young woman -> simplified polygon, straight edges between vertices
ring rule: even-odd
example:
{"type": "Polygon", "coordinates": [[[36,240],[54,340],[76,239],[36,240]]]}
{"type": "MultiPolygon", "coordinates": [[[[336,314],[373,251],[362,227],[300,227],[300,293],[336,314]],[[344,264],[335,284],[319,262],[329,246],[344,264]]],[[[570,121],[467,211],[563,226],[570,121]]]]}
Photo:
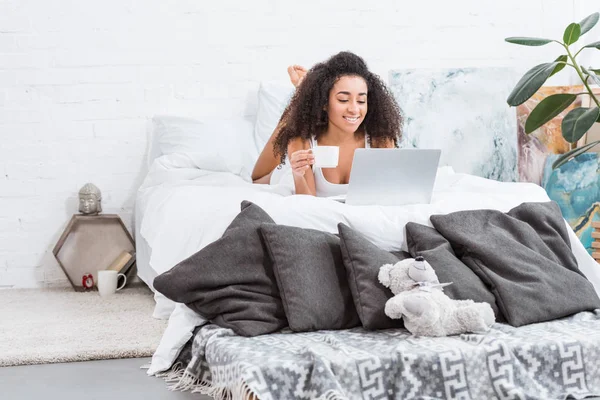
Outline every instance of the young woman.
{"type": "Polygon", "coordinates": [[[284,164],[287,156],[292,168],[296,193],[320,196],[334,196],[346,193],[351,170],[354,151],[358,148],[396,148],[400,139],[403,118],[399,106],[380,78],[369,71],[364,60],[351,52],[341,52],[307,71],[298,65],[288,68],[291,81],[297,86],[297,90],[269,141],[261,153],[254,168],[252,176],[255,183],[268,183],[273,170],[280,164],[284,164]],[[339,162],[336,168],[313,168],[314,159],[312,148],[325,145],[339,147],[339,162]]]}

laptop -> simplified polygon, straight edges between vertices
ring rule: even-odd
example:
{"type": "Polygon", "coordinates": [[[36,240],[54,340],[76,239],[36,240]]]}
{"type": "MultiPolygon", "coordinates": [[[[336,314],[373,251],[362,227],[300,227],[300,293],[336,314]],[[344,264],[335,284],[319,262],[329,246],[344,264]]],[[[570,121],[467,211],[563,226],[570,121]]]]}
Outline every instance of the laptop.
{"type": "Polygon", "coordinates": [[[397,206],[411,204],[427,204],[431,202],[432,193],[441,154],[441,149],[379,149],[373,148],[365,149],[361,148],[355,150],[347,194],[343,196],[335,196],[329,198],[351,205],[372,205],[397,206]]]}

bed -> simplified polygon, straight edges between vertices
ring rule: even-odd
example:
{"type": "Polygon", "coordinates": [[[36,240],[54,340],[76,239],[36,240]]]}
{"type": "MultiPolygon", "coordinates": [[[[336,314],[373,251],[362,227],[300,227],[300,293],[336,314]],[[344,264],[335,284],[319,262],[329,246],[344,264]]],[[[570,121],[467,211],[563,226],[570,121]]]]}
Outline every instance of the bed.
{"type": "MultiPolygon", "coordinates": [[[[514,328],[505,324],[497,324],[486,334],[468,334],[444,338],[413,338],[403,329],[368,331],[358,327],[346,330],[296,333],[287,330],[251,338],[235,335],[232,330],[213,325],[184,305],[176,304],[157,293],[156,317],[169,318],[169,325],[148,371],[148,375],[159,375],[171,382],[173,389],[199,391],[220,398],[247,398],[251,393],[262,399],[429,398],[579,398],[600,394],[600,310],[584,312],[558,320],[514,328]]],[[[148,175],[138,192],[136,206],[136,235],[139,276],[151,287],[154,278],[219,238],[238,213],[241,201],[250,201],[265,210],[277,224],[336,233],[341,222],[361,232],[376,246],[389,251],[406,250],[405,226],[409,221],[431,226],[430,215],[485,208],[506,212],[524,202],[545,202],[549,200],[544,190],[535,184],[493,181],[470,174],[458,173],[449,165],[438,169],[432,204],[397,207],[353,207],[327,199],[292,195],[293,187],[289,171],[279,170],[272,185],[252,185],[249,174],[262,141],[253,120],[197,120],[165,116],[154,118],[148,175]],[[219,139],[207,145],[207,139],[219,131],[219,139]]],[[[600,269],[567,225],[571,247],[580,269],[600,294],[600,269]]]]}

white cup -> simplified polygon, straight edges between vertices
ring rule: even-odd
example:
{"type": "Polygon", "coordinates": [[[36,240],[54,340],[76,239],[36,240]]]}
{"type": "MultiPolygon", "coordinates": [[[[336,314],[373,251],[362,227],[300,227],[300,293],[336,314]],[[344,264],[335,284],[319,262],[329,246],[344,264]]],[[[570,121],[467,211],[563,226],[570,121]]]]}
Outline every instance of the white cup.
{"type": "Polygon", "coordinates": [[[98,280],[97,285],[100,296],[104,297],[112,295],[124,287],[127,281],[126,276],[123,274],[113,270],[102,270],[98,272],[98,280]],[[123,276],[123,282],[121,286],[117,287],[117,281],[119,276],[123,276]]]}
{"type": "Polygon", "coordinates": [[[315,163],[313,165],[319,168],[333,168],[337,167],[339,159],[339,146],[317,146],[312,149],[314,156],[315,163]]]}

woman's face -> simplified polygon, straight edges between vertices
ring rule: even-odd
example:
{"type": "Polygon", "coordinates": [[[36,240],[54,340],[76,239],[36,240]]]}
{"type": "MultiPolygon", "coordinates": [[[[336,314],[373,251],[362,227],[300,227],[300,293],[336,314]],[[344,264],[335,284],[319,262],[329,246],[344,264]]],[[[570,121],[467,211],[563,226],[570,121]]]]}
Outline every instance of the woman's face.
{"type": "Polygon", "coordinates": [[[334,85],[329,94],[329,100],[327,108],[329,123],[329,128],[334,127],[344,132],[354,134],[364,119],[367,113],[367,84],[363,78],[356,76],[341,76],[334,85]]]}

